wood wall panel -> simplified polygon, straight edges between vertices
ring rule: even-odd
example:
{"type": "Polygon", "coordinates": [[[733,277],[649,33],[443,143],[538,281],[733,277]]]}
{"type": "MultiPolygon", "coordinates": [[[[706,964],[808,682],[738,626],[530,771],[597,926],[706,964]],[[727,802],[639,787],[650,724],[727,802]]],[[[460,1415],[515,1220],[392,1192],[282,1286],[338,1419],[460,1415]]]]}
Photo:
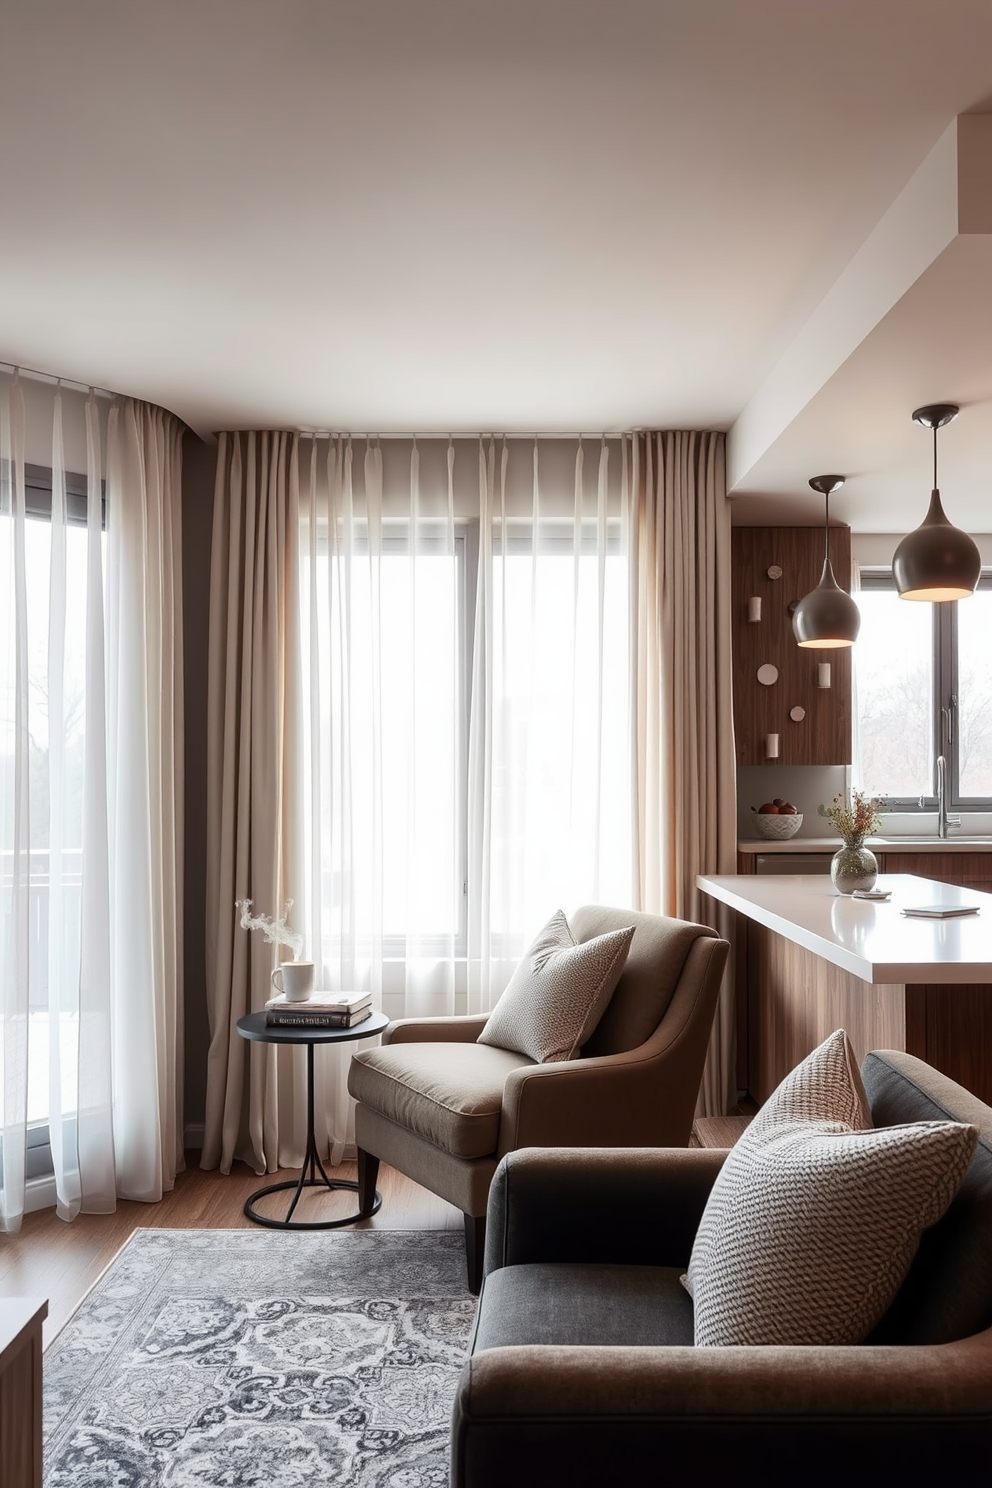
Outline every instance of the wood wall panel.
{"type": "Polygon", "coordinates": [[[764,1102],[783,1078],[836,1028],[845,1028],[860,1060],[872,1048],[906,1049],[905,989],[901,986],[872,986],[752,921],[748,933],[751,1020],[749,1088],[754,1099],[764,1102]]]}
{"type": "MultiPolygon", "coordinates": [[[[851,760],[851,648],[813,650],[797,646],[788,607],[817,585],[823,565],[823,528],[764,528],[736,527],[732,529],[734,698],[737,764],[827,765],[848,764],[851,760]],[[769,688],[756,681],[757,668],[767,661],[778,667],[779,680],[769,688]],[[766,760],[763,743],[767,733],[780,734],[780,755],[776,762],[766,760]],[[762,598],[762,620],[756,624],[747,621],[747,599],[753,595],[762,598]],[[821,690],[817,685],[817,665],[826,660],[832,666],[832,687],[821,690]],[[798,724],[789,718],[790,709],[798,704],[806,709],[806,718],[798,724]],[[774,564],[783,570],[781,579],[769,580],[766,571],[774,564]]],[[[839,584],[849,588],[851,568],[851,536],[848,527],[830,527],[830,557],[839,584]]]]}

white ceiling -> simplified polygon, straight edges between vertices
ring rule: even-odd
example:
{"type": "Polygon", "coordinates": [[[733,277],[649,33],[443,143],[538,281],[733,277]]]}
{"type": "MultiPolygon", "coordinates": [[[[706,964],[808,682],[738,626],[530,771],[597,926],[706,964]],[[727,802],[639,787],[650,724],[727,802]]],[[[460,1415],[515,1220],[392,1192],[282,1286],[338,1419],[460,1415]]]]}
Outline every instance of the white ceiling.
{"type": "MultiPolygon", "coordinates": [[[[859,531],[903,530],[923,517],[929,485],[929,436],[909,420],[919,402],[961,401],[962,417],[940,436],[941,483],[950,517],[978,531],[992,529],[992,230],[930,243],[924,221],[916,261],[869,263],[859,282],[847,267],[960,113],[992,111],[992,0],[478,0],[0,0],[0,204],[0,359],[162,403],[204,435],[224,427],[297,427],[387,433],[588,433],[637,427],[727,428],[737,521],[818,518],[806,478],[829,468],[852,476],[833,508],[859,531]]],[[[908,215],[890,240],[917,245],[908,215]]],[[[992,214],[992,168],[983,183],[992,214]]]]}

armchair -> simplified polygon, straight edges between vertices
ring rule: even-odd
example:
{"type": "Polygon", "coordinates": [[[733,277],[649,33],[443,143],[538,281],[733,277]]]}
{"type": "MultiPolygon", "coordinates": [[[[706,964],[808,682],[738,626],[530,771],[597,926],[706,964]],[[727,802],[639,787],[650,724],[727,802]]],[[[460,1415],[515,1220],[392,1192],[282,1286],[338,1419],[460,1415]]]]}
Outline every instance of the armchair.
{"type": "Polygon", "coordinates": [[[523,1055],[477,1042],[486,1016],[397,1021],[384,1030],[382,1046],[353,1056],[348,1087],[356,1102],[360,1213],[371,1213],[379,1161],[385,1161],[457,1207],[464,1213],[469,1286],[479,1290],[489,1189],[500,1158],[522,1146],[685,1146],[688,1141],[719,988],[729,946],[708,928],[680,920],[589,905],[577,911],[569,923],[573,936],[580,942],[633,924],[634,933],[626,963],[605,1013],[577,1059],[539,1065],[523,1055]]]}
{"type": "Polygon", "coordinates": [[[847,1347],[693,1347],[693,1304],[680,1284],[708,1194],[726,1154],[713,1151],[517,1151],[502,1161],[492,1186],[483,1284],[469,1360],[462,1373],[452,1424],[452,1488],[493,1488],[511,1480],[521,1488],[562,1481],[583,1488],[618,1479],[633,1488],[655,1485],[682,1461],[685,1481],[732,1482],[745,1488],[875,1482],[928,1483],[989,1457],[992,1446],[992,1110],[926,1064],[903,1053],[876,1051],[865,1058],[862,1073],[876,1126],[950,1119],[978,1126],[980,1140],[960,1191],[941,1220],[926,1231],[915,1260],[888,1312],[864,1345],[847,1347]],[[617,1223],[618,1214],[636,1215],[636,1223],[617,1223]]]}

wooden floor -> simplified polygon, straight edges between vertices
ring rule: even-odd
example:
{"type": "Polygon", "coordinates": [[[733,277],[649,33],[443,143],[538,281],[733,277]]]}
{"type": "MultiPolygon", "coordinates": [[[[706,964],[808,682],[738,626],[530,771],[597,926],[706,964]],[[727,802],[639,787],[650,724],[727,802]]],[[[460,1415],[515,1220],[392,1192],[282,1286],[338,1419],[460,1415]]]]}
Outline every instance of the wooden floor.
{"type": "MultiPolygon", "coordinates": [[[[21,1230],[15,1235],[0,1235],[0,1297],[48,1297],[49,1311],[44,1334],[46,1347],[134,1230],[143,1227],[174,1229],[203,1228],[259,1228],[242,1213],[247,1196],[266,1184],[298,1177],[298,1169],[261,1177],[244,1164],[235,1164],[230,1175],[198,1168],[199,1153],[189,1153],[186,1171],[177,1176],[175,1188],[156,1204],[120,1201],[111,1215],[81,1215],[68,1224],[49,1209],[25,1215],[21,1230]]],[[[383,1201],[381,1210],[372,1219],[358,1222],[354,1228],[422,1229],[463,1229],[462,1213],[383,1164],[377,1182],[383,1201]]],[[[356,1211],[357,1195],[344,1191],[331,1195],[306,1194],[301,1200],[296,1217],[335,1218],[356,1211]]],[[[277,1193],[260,1202],[259,1209],[276,1217],[285,1213],[289,1195],[277,1193]]],[[[356,1164],[343,1163],[329,1174],[334,1178],[356,1179],[356,1164]]]]}
{"type": "MultiPolygon", "coordinates": [[[[67,1224],[50,1209],[26,1215],[19,1234],[0,1236],[0,1297],[46,1297],[50,1306],[44,1334],[46,1347],[134,1230],[143,1227],[174,1229],[205,1228],[258,1228],[242,1212],[247,1196],[266,1184],[299,1176],[294,1170],[261,1177],[239,1162],[229,1175],[198,1168],[199,1153],[191,1152],[172,1192],[155,1205],[121,1201],[111,1215],[81,1215],[67,1224]]],[[[377,1180],[383,1206],[374,1218],[356,1223],[355,1228],[463,1230],[462,1213],[383,1163],[377,1180]]],[[[694,1128],[693,1145],[709,1147],[731,1146],[746,1124],[746,1116],[700,1120],[694,1128]]],[[[355,1211],[358,1199],[352,1192],[343,1191],[333,1195],[305,1194],[296,1217],[335,1218],[355,1211]]],[[[276,1217],[284,1214],[289,1196],[277,1193],[260,1202],[260,1210],[276,1217]]],[[[343,1163],[329,1174],[334,1178],[356,1179],[356,1164],[343,1163]]]]}

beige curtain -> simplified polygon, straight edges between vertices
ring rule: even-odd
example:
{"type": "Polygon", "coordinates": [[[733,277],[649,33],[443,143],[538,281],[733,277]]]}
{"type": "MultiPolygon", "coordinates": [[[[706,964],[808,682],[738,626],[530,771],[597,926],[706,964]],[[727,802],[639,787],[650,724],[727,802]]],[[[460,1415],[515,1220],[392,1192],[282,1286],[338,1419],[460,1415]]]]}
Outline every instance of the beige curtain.
{"type": "Polygon", "coordinates": [[[293,794],[302,775],[294,713],[299,688],[298,545],[295,535],[299,527],[298,435],[253,432],[220,434],[212,541],[208,692],[207,949],[209,1044],[204,1141],[201,1166],[229,1171],[235,1157],[261,1171],[301,1164],[305,1141],[305,1050],[245,1042],[236,1034],[237,1017],[261,1007],[270,994],[273,944],[240,928],[235,901],[251,898],[255,913],[275,918],[288,900],[300,901],[303,875],[288,843],[296,810],[293,794]]]}
{"type": "MultiPolygon", "coordinates": [[[[630,435],[624,442],[624,483],[629,503],[634,586],[632,596],[635,769],[636,892],[638,908],[701,921],[727,934],[716,903],[699,893],[695,881],[698,874],[736,872],[736,775],[732,704],[730,522],[725,493],[725,439],[720,433],[678,431],[630,435]]],[[[728,969],[716,1016],[697,1111],[701,1115],[725,1114],[736,1098],[733,972],[728,969]]]]}

